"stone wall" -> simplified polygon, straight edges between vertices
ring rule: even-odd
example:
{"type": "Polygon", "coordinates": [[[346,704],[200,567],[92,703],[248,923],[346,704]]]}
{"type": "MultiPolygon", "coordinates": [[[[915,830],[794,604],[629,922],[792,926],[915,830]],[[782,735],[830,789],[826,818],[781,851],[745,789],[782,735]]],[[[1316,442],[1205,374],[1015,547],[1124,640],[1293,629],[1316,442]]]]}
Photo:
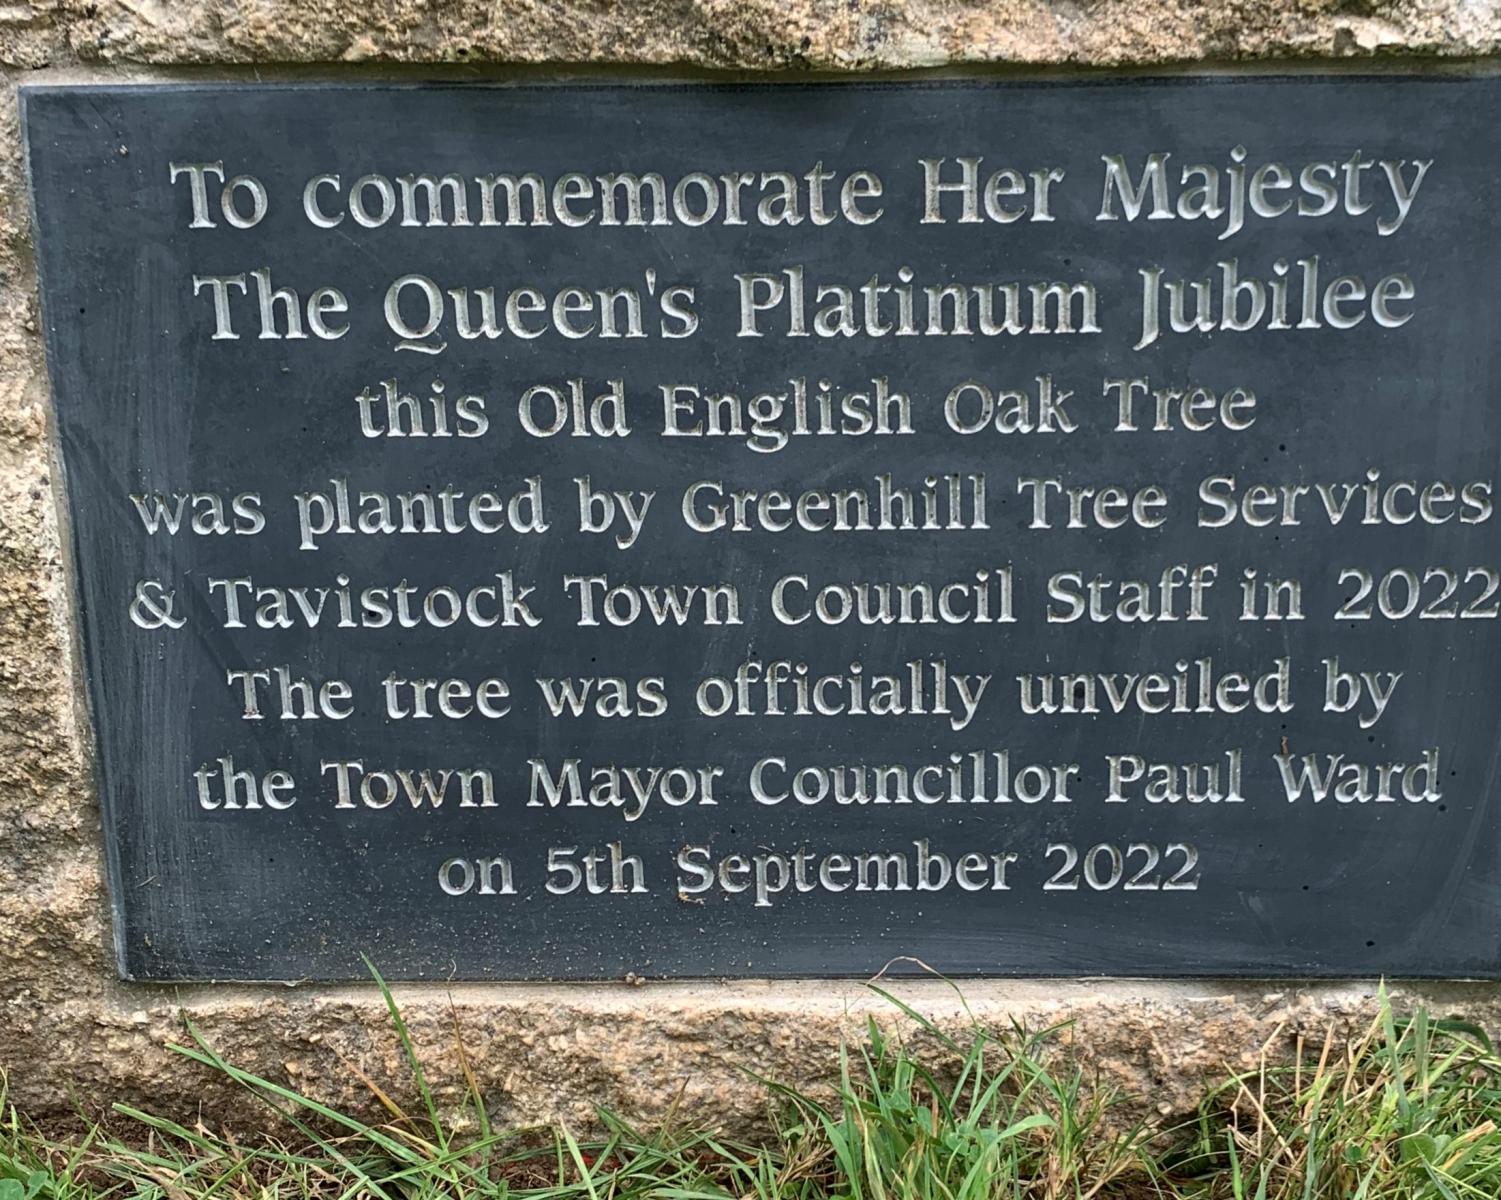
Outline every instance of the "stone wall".
{"type": "MultiPolygon", "coordinates": [[[[1358,67],[1398,55],[1487,56],[1501,48],[1501,5],[1492,0],[1243,0],[1233,3],[1162,0],[1001,0],[990,5],[949,0],[644,0],[639,3],[425,0],[273,2],[269,0],[33,0],[0,4],[0,51],[6,94],[0,106],[0,862],[0,1068],[9,1071],[11,1099],[42,1117],[122,1099],[185,1115],[233,1116],[232,1094],[164,1047],[183,1038],[184,1013],[234,1061],[337,1102],[370,1101],[350,1062],[386,1086],[402,1078],[381,1001],[373,987],[151,987],[118,984],[113,976],[86,715],[82,710],[49,432],[49,410],[17,119],[15,87],[27,78],[114,81],[222,72],[236,78],[308,69],[339,78],[425,63],[441,78],[503,74],[517,64],[669,66],[681,72],[1214,64],[1216,69],[1337,59],[1358,67]]],[[[586,1120],[593,1101],[651,1119],[683,1092],[682,1111],[701,1121],[754,1119],[760,1102],[742,1067],[803,1084],[828,1072],[839,1032],[858,1030],[868,1011],[895,1017],[889,1004],[854,983],[663,984],[575,986],[513,985],[403,986],[396,991],[443,1098],[458,1101],[455,1025],[499,1119],[521,1122],[557,1115],[586,1120]]],[[[987,1022],[1075,1020],[1072,1037],[1115,1078],[1167,1112],[1185,1104],[1203,1076],[1251,1063],[1264,1043],[1282,1048],[1369,1020],[1375,983],[1325,984],[1095,981],[970,983],[963,991],[969,1010],[987,1022]]],[[[1501,1022],[1501,992],[1481,984],[1407,988],[1407,995],[1487,1022],[1501,1022]]],[[[914,1005],[949,1023],[966,1019],[963,1004],[944,984],[901,986],[914,1005]]]]}

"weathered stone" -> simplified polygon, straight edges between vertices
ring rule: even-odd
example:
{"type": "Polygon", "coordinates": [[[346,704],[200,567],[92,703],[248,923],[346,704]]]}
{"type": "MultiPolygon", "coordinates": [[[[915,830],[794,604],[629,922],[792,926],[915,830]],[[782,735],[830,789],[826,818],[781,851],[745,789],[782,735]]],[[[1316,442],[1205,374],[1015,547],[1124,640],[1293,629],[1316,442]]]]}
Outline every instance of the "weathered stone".
{"type": "Polygon", "coordinates": [[[542,3],[537,0],[509,0],[487,5],[439,4],[424,0],[390,0],[375,6],[351,6],[326,0],[295,4],[266,0],[226,0],[179,5],[164,0],[31,0],[0,6],[0,61],[19,69],[80,63],[220,64],[376,61],[420,63],[639,63],[751,69],[902,69],[970,63],[1111,65],[1411,53],[1456,57],[1494,53],[1501,24],[1496,4],[1451,0],[1251,0],[1241,3],[1027,0],[988,4],[929,0],[869,2],[842,0],[680,0],[664,3],[542,3]]]}
{"type": "MultiPolygon", "coordinates": [[[[0,62],[6,69],[0,115],[0,856],[0,1068],[9,1072],[11,1099],[41,1117],[125,1100],[172,1113],[238,1120],[260,1111],[233,1088],[165,1047],[185,1040],[184,1015],[233,1062],[336,1103],[375,1107],[356,1070],[399,1091],[405,1071],[375,988],[149,988],[114,982],[85,724],[78,691],[36,296],[13,91],[26,73],[48,66],[72,79],[123,80],[150,68],[350,63],[483,64],[632,64],[761,70],[901,69],[972,64],[1104,65],[1331,58],[1362,60],[1402,53],[1460,58],[1501,49],[1501,6],[1491,0],[1253,0],[1232,4],[1155,0],[862,3],[858,0],[691,0],[628,4],[508,0],[486,5],[390,0],[371,5],[259,0],[32,0],[0,5],[0,62]]],[[[527,1124],[558,1115],[583,1122],[596,1102],[647,1120],[664,1115],[679,1094],[685,1119],[746,1125],[762,1113],[762,1098],[744,1069],[807,1086],[829,1078],[839,1035],[859,1036],[867,1013],[903,1024],[882,998],[851,983],[624,984],[402,986],[395,991],[442,1102],[456,1111],[464,1094],[454,1037],[462,1035],[482,1090],[498,1119],[527,1124]]],[[[1187,1107],[1203,1078],[1251,1065],[1265,1044],[1277,1050],[1364,1027],[1376,1009],[1374,984],[1046,982],[973,982],[957,995],[944,983],[901,984],[900,994],[944,1025],[1075,1022],[1068,1039],[1113,1081],[1165,1112],[1187,1107]]],[[[1501,1025],[1501,994],[1494,986],[1449,984],[1402,989],[1398,1000],[1501,1025]]]]}

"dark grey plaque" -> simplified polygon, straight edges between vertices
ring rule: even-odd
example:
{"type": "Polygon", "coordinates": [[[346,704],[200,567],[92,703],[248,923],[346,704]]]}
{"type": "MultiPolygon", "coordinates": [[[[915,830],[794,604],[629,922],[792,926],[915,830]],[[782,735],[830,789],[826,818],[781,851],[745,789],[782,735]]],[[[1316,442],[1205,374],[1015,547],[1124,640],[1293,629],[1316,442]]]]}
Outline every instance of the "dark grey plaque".
{"type": "Polygon", "coordinates": [[[26,89],[24,114],[121,972],[142,979],[360,978],[364,954],[395,978],[865,975],[904,955],[951,974],[1501,975],[1500,554],[1495,489],[1501,440],[1495,78],[1307,78],[1046,84],[463,87],[190,86],[26,89]]]}

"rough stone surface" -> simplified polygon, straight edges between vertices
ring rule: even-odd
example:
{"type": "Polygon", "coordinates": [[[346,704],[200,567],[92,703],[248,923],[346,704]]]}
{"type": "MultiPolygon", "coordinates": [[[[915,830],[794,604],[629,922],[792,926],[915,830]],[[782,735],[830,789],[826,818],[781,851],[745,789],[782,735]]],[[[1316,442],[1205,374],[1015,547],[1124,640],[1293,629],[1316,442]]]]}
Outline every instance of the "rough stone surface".
{"type": "Polygon", "coordinates": [[[218,0],[184,4],[167,0],[32,0],[0,5],[0,59],[19,68],[78,63],[200,64],[363,61],[689,64],[715,68],[906,68],[968,63],[1112,65],[1263,58],[1417,53],[1461,56],[1494,53],[1501,24],[1495,0],[995,0],[653,0],[649,2],[525,0],[385,0],[358,6],[335,0],[218,0]]]}
{"type": "MultiPolygon", "coordinates": [[[[105,81],[178,68],[287,69],[299,64],[565,64],[675,65],[678,69],[896,69],[973,64],[1108,65],[1281,60],[1491,56],[1501,50],[1501,4],[1493,0],[1236,0],[1002,0],[987,4],[947,0],[653,0],[636,4],[555,0],[384,0],[356,6],[338,1],[33,0],[0,8],[0,432],[0,970],[0,1068],[10,1072],[11,1098],[41,1117],[124,1099],[178,1115],[236,1120],[255,1110],[239,1093],[165,1047],[185,1038],[184,1016],[234,1062],[332,1101],[374,1107],[360,1073],[400,1095],[404,1073],[375,988],[170,988],[125,986],[113,981],[86,723],[79,701],[47,417],[48,409],[14,91],[30,71],[105,81]]],[[[858,1035],[868,1012],[901,1024],[889,1003],[853,984],[647,985],[400,987],[396,992],[442,1102],[457,1107],[463,1090],[454,1041],[459,1029],[480,1085],[499,1119],[523,1123],[559,1116],[585,1121],[595,1101],[650,1121],[678,1098],[687,1117],[744,1126],[762,1111],[744,1068],[804,1085],[829,1077],[839,1034],[858,1035]]],[[[962,1003],[944,984],[902,985],[901,994],[944,1024],[1075,1021],[1068,1037],[1114,1081],[1166,1113],[1186,1107],[1203,1078],[1252,1064],[1264,1045],[1278,1051],[1366,1025],[1374,1010],[1374,984],[1042,982],[969,984],[962,1003]]],[[[1399,997],[1501,1026],[1501,990],[1485,985],[1446,984],[1402,991],[1399,997]]]]}

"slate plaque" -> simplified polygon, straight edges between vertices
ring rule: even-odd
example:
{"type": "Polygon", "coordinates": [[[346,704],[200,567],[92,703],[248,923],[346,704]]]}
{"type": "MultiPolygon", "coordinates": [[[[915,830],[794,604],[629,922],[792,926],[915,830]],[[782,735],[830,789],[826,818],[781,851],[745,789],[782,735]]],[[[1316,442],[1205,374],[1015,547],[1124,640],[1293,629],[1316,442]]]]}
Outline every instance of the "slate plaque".
{"type": "Polygon", "coordinates": [[[22,93],[45,315],[121,972],[133,979],[360,979],[365,954],[390,977],[472,979],[867,975],[906,955],[948,974],[1501,975],[1501,799],[1497,783],[1501,558],[1495,495],[1501,441],[1497,79],[1447,76],[774,86],[276,86],[32,87],[22,93]]]}

